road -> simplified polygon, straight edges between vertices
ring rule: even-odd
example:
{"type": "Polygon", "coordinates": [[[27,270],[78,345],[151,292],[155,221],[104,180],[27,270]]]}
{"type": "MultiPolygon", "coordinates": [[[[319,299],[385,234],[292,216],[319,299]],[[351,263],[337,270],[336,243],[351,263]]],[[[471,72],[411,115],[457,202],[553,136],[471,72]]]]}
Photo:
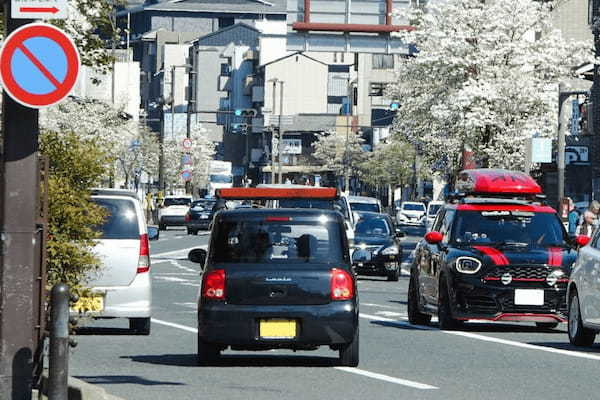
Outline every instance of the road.
{"type": "MultiPolygon", "coordinates": [[[[468,323],[464,332],[441,332],[434,323],[429,327],[409,325],[406,314],[407,275],[403,275],[398,283],[376,278],[359,278],[359,290],[361,321],[360,364],[358,369],[335,367],[337,354],[327,349],[310,352],[273,351],[258,353],[245,353],[226,351],[220,366],[203,368],[195,366],[196,336],[196,297],[199,286],[199,267],[184,259],[190,248],[206,245],[208,236],[188,236],[181,229],[162,232],[160,241],[152,243],[154,299],[152,334],[146,337],[126,335],[127,322],[115,320],[85,321],[77,340],[80,345],[71,353],[70,375],[104,387],[110,393],[130,400],[167,399],[177,400],[210,398],[263,400],[288,398],[303,399],[341,398],[414,399],[598,399],[596,382],[600,366],[600,344],[586,352],[574,350],[569,344],[565,324],[554,330],[540,331],[532,324],[468,323]]],[[[412,228],[405,240],[405,258],[409,255],[422,231],[412,228]]]]}

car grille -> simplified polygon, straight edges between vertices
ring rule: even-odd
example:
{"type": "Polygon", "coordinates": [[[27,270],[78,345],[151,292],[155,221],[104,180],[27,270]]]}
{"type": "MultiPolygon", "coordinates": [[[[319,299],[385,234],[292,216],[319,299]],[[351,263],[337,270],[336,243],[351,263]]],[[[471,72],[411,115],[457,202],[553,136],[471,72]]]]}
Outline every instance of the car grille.
{"type": "Polygon", "coordinates": [[[557,304],[557,299],[545,299],[543,306],[519,305],[514,305],[514,296],[505,296],[500,299],[501,304],[504,312],[530,312],[534,313],[544,311],[557,310],[559,314],[566,315],[567,307],[566,301],[564,301],[564,296],[562,302],[557,304]]]}
{"type": "Polygon", "coordinates": [[[544,266],[514,266],[500,266],[496,267],[485,275],[484,278],[501,278],[503,274],[508,273],[512,276],[513,279],[536,279],[545,280],[548,274],[557,268],[551,268],[544,266]]]}
{"type": "Polygon", "coordinates": [[[493,298],[484,296],[472,296],[468,295],[464,297],[464,304],[467,311],[474,313],[493,314],[498,311],[498,307],[495,300],[493,298]]]}

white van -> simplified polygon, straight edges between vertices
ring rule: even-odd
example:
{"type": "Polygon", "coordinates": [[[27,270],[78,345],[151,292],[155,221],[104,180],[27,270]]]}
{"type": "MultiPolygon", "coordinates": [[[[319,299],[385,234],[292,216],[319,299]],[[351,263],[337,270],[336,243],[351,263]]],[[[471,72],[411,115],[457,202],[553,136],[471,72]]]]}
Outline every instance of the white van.
{"type": "Polygon", "coordinates": [[[439,210],[441,209],[445,202],[441,201],[432,201],[428,204],[427,209],[426,226],[428,231],[430,227],[431,227],[439,210]]]}
{"type": "Polygon", "coordinates": [[[105,318],[129,318],[129,328],[138,334],[148,335],[150,331],[152,292],[150,270],[149,240],[158,239],[158,230],[154,227],[147,228],[141,203],[133,192],[100,189],[92,192],[92,201],[106,209],[108,213],[106,220],[99,228],[102,234],[94,250],[101,262],[101,269],[88,280],[87,285],[93,294],[90,298],[81,298],[72,308],[73,313],[84,312],[94,317],[105,318]]]}
{"type": "Polygon", "coordinates": [[[367,212],[382,213],[383,211],[381,203],[378,199],[372,197],[360,196],[348,196],[348,201],[350,206],[351,212],[367,212]]]}
{"type": "Polygon", "coordinates": [[[161,230],[166,230],[168,226],[185,226],[186,224],[185,217],[189,210],[193,199],[192,195],[169,195],[164,198],[163,203],[158,210],[159,228],[161,230]]]}

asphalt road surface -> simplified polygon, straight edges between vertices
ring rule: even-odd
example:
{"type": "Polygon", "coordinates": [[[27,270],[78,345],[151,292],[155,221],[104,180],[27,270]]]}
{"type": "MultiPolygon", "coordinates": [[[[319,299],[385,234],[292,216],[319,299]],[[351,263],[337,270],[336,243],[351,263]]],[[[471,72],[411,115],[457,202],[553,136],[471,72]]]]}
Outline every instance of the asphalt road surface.
{"type": "MultiPolygon", "coordinates": [[[[314,352],[273,351],[253,353],[226,351],[220,366],[202,368],[195,365],[196,339],[196,297],[200,286],[199,267],[186,259],[188,249],[207,245],[207,236],[187,236],[184,231],[172,228],[151,244],[153,288],[153,323],[150,337],[127,335],[127,321],[112,320],[84,321],[70,360],[70,374],[91,383],[101,385],[110,393],[131,400],[167,399],[171,400],[206,399],[362,399],[599,399],[598,376],[600,369],[600,344],[586,351],[576,350],[568,343],[565,324],[553,330],[541,331],[531,324],[487,323],[469,323],[463,332],[440,331],[435,322],[429,327],[409,325],[406,312],[407,274],[403,274],[399,282],[388,282],[381,278],[359,278],[360,313],[360,364],[358,368],[335,367],[337,353],[324,348],[314,352]]],[[[410,254],[422,230],[409,227],[403,254],[408,262],[410,254]]]]}

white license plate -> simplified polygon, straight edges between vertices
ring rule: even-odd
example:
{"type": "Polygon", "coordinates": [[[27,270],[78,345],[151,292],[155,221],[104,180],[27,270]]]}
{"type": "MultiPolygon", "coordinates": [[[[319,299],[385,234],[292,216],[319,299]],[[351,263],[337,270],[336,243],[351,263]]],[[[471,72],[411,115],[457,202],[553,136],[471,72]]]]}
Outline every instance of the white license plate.
{"type": "Polygon", "coordinates": [[[533,305],[542,306],[544,303],[544,290],[515,289],[514,305],[533,305]]]}

